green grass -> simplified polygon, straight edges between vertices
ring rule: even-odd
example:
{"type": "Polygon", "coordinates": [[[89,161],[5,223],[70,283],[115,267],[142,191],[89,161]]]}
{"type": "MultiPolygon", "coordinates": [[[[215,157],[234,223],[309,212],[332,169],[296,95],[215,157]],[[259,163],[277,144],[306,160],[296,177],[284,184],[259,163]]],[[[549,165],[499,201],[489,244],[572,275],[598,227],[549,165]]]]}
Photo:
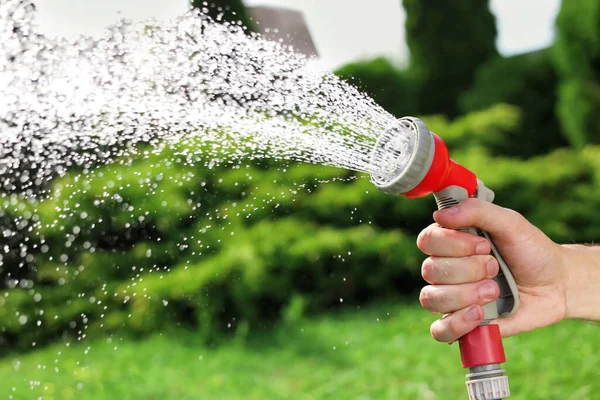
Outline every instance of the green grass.
{"type": "MultiPolygon", "coordinates": [[[[428,336],[428,327],[434,317],[416,306],[399,303],[392,305],[381,305],[362,310],[322,316],[283,325],[271,331],[252,335],[243,341],[234,341],[215,348],[207,348],[191,333],[184,330],[155,336],[138,341],[126,338],[91,341],[69,346],[61,344],[25,355],[8,357],[0,361],[0,398],[29,399],[263,399],[465,399],[464,372],[460,365],[458,346],[436,343],[428,336]]],[[[507,365],[514,399],[594,399],[600,392],[600,329],[597,325],[568,321],[552,327],[506,339],[507,365]]]]}

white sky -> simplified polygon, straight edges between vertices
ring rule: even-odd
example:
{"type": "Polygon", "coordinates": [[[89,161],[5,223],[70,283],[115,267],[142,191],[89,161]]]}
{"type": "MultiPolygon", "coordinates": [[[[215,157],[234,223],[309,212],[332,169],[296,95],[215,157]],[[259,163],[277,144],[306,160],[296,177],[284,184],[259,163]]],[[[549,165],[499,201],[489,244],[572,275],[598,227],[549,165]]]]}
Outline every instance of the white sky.
{"type": "MultiPolygon", "coordinates": [[[[404,14],[400,0],[368,0],[369,7],[364,7],[365,0],[245,0],[247,5],[274,5],[285,6],[303,11],[312,35],[322,59],[320,64],[327,68],[334,68],[350,61],[384,55],[401,64],[406,62],[408,53],[404,40],[404,14]]],[[[187,0],[37,0],[40,24],[46,32],[56,35],[90,34],[95,35],[101,32],[103,28],[121,17],[136,19],[157,18],[167,18],[184,12],[187,6],[187,0]]],[[[554,20],[560,6],[560,0],[491,0],[491,7],[497,18],[499,33],[498,48],[501,53],[506,55],[519,53],[544,47],[552,42],[554,35],[554,20]]]]}

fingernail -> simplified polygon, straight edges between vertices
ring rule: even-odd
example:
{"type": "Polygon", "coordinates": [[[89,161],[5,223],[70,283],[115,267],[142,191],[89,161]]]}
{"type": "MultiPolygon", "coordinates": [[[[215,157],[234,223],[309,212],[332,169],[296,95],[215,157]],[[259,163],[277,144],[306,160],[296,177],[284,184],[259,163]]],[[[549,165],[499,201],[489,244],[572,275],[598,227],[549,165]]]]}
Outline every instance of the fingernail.
{"type": "Polygon", "coordinates": [[[458,213],[459,211],[459,207],[455,206],[447,208],[441,210],[441,212],[450,215],[454,215],[458,213]]]}
{"type": "Polygon", "coordinates": [[[465,313],[464,317],[466,321],[475,322],[473,321],[478,321],[481,317],[480,318],[480,313],[478,307],[474,306],[473,306],[465,313]]]}
{"type": "Polygon", "coordinates": [[[492,278],[493,277],[497,275],[498,271],[498,263],[496,259],[494,258],[490,258],[486,264],[487,273],[488,277],[492,278]]]}
{"type": "Polygon", "coordinates": [[[479,287],[478,290],[478,294],[481,299],[486,300],[492,300],[495,298],[496,294],[496,288],[494,284],[490,282],[487,282],[479,287]]]}
{"type": "Polygon", "coordinates": [[[479,243],[476,247],[476,254],[483,255],[489,254],[491,251],[491,247],[488,241],[486,241],[479,243]]]}

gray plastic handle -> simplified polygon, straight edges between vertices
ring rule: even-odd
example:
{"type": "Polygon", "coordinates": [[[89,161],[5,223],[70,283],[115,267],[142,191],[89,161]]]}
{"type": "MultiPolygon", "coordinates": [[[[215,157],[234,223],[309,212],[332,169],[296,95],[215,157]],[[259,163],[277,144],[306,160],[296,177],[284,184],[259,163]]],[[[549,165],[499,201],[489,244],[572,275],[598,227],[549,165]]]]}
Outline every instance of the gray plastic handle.
{"type": "MultiPolygon", "coordinates": [[[[499,252],[489,234],[489,233],[473,227],[470,227],[459,230],[484,237],[491,243],[492,248],[491,253],[497,260],[500,267],[498,275],[494,279],[500,287],[500,294],[496,301],[484,306],[484,324],[499,317],[506,317],[512,315],[517,309],[520,303],[518,289],[515,281],[510,269],[499,252]]],[[[469,197],[467,190],[459,186],[450,186],[434,194],[439,210],[447,208],[457,204],[468,199],[469,197]]],[[[478,185],[475,197],[484,201],[492,202],[494,197],[493,192],[489,189],[478,179],[478,185]]]]}

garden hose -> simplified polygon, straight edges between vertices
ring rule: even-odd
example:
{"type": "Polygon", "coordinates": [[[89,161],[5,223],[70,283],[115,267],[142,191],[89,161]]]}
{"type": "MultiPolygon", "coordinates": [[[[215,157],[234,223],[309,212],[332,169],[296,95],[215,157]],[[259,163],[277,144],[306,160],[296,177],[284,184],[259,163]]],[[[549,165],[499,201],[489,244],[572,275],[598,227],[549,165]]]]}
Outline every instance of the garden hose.
{"type": "MultiPolygon", "coordinates": [[[[439,209],[451,207],[472,197],[491,202],[495,196],[474,173],[450,159],[448,149],[440,137],[430,131],[421,120],[411,117],[405,117],[398,120],[396,126],[384,132],[380,137],[371,155],[371,161],[376,172],[372,174],[372,181],[381,190],[386,193],[405,196],[411,199],[433,194],[439,209]]],[[[496,319],[512,315],[519,306],[519,296],[517,287],[511,272],[488,233],[473,227],[460,230],[486,238],[491,244],[491,253],[497,260],[500,266],[499,274],[494,278],[500,289],[500,294],[496,301],[484,306],[484,320],[479,326],[459,339],[460,352],[463,368],[469,368],[466,385],[470,400],[494,400],[508,397],[510,393],[508,379],[500,364],[506,361],[501,337],[498,325],[489,323],[496,319]]]]}

